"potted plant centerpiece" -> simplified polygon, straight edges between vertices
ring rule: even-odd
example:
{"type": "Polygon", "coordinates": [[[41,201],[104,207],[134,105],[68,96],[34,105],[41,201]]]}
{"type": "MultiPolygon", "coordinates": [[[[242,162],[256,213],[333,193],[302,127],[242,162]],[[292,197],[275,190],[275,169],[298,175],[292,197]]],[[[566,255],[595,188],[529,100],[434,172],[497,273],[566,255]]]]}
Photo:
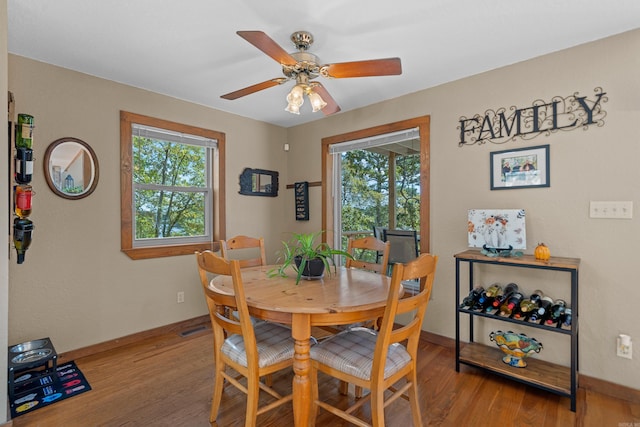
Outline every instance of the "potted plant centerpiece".
{"type": "Polygon", "coordinates": [[[296,283],[297,285],[302,277],[310,279],[321,278],[326,270],[331,274],[331,263],[336,271],[336,267],[333,255],[340,255],[352,258],[350,254],[344,251],[331,248],[328,243],[324,242],[316,243],[317,238],[321,236],[323,231],[315,233],[294,233],[292,239],[288,242],[283,242],[283,247],[279,261],[283,261],[277,269],[272,270],[268,273],[272,276],[278,275],[286,278],[285,270],[290,266],[297,272],[296,283]]]}

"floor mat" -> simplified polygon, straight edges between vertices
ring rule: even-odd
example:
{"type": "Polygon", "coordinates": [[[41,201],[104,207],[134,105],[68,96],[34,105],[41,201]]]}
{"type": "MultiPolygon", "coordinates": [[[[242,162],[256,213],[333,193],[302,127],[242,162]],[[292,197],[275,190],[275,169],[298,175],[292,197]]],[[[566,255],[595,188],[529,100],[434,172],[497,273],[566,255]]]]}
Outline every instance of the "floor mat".
{"type": "Polygon", "coordinates": [[[16,374],[14,396],[10,401],[11,414],[13,418],[85,392],[92,389],[83,374],[73,361],[57,367],[56,372],[38,371],[27,371],[16,374]]]}

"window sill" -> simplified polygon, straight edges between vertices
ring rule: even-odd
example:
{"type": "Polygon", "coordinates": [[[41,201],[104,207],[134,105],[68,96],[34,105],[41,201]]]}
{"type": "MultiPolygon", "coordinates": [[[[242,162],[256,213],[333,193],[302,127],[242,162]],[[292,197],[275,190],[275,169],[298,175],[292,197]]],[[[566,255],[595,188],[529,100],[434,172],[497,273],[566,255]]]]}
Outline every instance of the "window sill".
{"type": "Polygon", "coordinates": [[[135,248],[122,249],[122,251],[130,258],[134,260],[186,255],[192,255],[197,251],[211,250],[215,252],[219,251],[220,247],[219,242],[209,242],[211,243],[188,244],[182,245],[162,246],[135,248]]]}

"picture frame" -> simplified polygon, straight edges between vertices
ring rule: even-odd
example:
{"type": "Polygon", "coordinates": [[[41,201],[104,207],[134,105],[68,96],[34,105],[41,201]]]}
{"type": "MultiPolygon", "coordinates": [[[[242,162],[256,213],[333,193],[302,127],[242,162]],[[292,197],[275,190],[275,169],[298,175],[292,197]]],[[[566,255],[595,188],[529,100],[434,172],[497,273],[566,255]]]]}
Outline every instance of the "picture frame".
{"type": "Polygon", "coordinates": [[[514,249],[526,249],[526,213],[524,209],[469,209],[467,229],[468,235],[468,246],[477,248],[509,250],[514,249]]]}
{"type": "Polygon", "coordinates": [[[549,145],[542,145],[540,146],[498,151],[490,153],[490,180],[491,190],[498,190],[527,188],[550,187],[550,168],[549,145]]]}

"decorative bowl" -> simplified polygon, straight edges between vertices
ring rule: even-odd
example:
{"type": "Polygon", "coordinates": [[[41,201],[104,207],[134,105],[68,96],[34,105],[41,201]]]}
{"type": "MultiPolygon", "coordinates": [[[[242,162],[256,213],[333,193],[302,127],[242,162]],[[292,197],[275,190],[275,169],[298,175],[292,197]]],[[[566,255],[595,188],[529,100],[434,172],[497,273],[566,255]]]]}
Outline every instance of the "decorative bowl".
{"type": "Polygon", "coordinates": [[[509,331],[505,332],[501,331],[495,331],[490,333],[490,339],[495,342],[498,347],[506,354],[502,359],[504,363],[514,367],[525,368],[527,364],[524,359],[530,356],[534,353],[539,353],[544,346],[534,338],[530,338],[523,334],[520,334],[509,331]]]}

